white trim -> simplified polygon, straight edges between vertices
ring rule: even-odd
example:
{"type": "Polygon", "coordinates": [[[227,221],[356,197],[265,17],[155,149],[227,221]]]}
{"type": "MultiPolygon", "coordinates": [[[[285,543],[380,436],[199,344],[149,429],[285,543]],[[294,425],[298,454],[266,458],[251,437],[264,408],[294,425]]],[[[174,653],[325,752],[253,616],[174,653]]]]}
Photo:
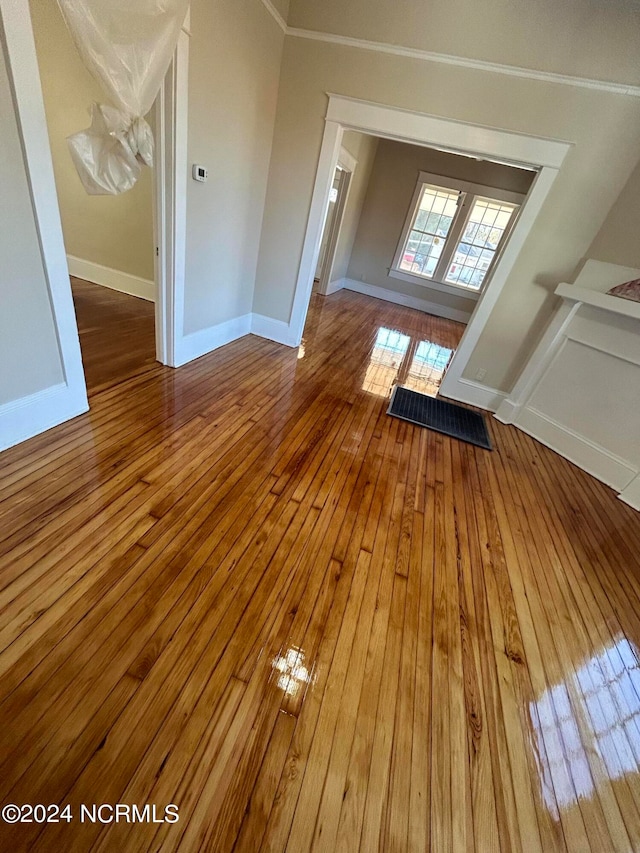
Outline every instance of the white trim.
{"type": "Polygon", "coordinates": [[[178,354],[184,332],[184,293],[185,283],[188,150],[188,89],[190,34],[190,10],[179,37],[174,57],[156,101],[156,163],[154,187],[154,223],[156,247],[155,268],[155,279],[157,283],[156,316],[156,359],[165,365],[178,367],[178,354]]]}
{"type": "Polygon", "coordinates": [[[389,268],[388,275],[390,277],[427,288],[443,292],[456,297],[467,299],[476,303],[480,297],[480,291],[474,291],[462,286],[454,284],[450,284],[422,276],[415,275],[398,269],[389,268]]]}
{"type": "Polygon", "coordinates": [[[464,323],[468,322],[471,313],[441,305],[424,299],[397,292],[361,281],[345,278],[341,287],[345,289],[403,306],[413,308],[422,312],[464,323]]]}
{"type": "Polygon", "coordinates": [[[287,27],[286,32],[287,36],[341,45],[342,46],[388,54],[423,61],[456,66],[486,72],[556,84],[567,85],[621,95],[640,97],[640,86],[636,85],[579,77],[552,72],[548,72],[434,52],[420,49],[404,47],[388,43],[366,40],[299,28],[287,27]]]}
{"type": "Polygon", "coordinates": [[[341,290],[345,289],[346,283],[346,279],[344,277],[333,281],[328,284],[326,291],[326,293],[320,295],[328,296],[341,290]]]}
{"type": "Polygon", "coordinates": [[[299,346],[299,342],[294,335],[290,325],[278,320],[255,313],[251,315],[251,326],[250,330],[252,334],[291,347],[299,346]]]}
{"type": "Polygon", "coordinates": [[[445,147],[453,153],[459,151],[469,154],[500,158],[504,165],[560,168],[572,143],[445,118],[332,93],[327,93],[329,98],[326,120],[343,125],[345,130],[363,130],[387,138],[413,141],[425,145],[445,147]]]}
{"type": "Polygon", "coordinates": [[[623,490],[619,496],[619,498],[633,508],[640,511],[640,472],[623,490]]]}
{"type": "Polygon", "coordinates": [[[337,164],[347,171],[352,173],[357,169],[358,161],[345,147],[341,147],[340,153],[337,164]]]}
{"type": "Polygon", "coordinates": [[[630,463],[558,422],[532,407],[528,407],[520,413],[516,426],[593,476],[618,491],[625,490],[638,473],[630,463]]]}
{"type": "Polygon", "coordinates": [[[286,34],[288,33],[288,29],[286,21],[270,0],[262,0],[262,2],[265,7],[269,12],[280,28],[282,32],[286,34]]]}
{"type": "Polygon", "coordinates": [[[207,354],[248,334],[251,330],[251,314],[247,314],[237,318],[233,318],[215,326],[200,330],[181,337],[177,344],[174,367],[179,367],[195,359],[207,354]]]}
{"type": "Polygon", "coordinates": [[[9,82],[12,92],[41,254],[59,347],[64,384],[4,405],[0,409],[1,447],[5,448],[74,416],[88,410],[85,381],[62,232],[37,59],[28,4],[14,0],[0,0],[0,26],[2,30],[9,82]]]}
{"type": "Polygon", "coordinates": [[[455,387],[451,387],[447,394],[443,394],[441,388],[438,396],[442,396],[480,408],[488,411],[495,412],[502,403],[506,396],[505,392],[495,389],[472,380],[463,379],[459,379],[455,387]]]}
{"type": "Polygon", "coordinates": [[[290,347],[298,347],[289,324],[261,315],[248,313],[208,328],[194,332],[182,337],[178,342],[175,367],[179,367],[249,334],[255,335],[290,347]]]}
{"type": "Polygon", "coordinates": [[[72,255],[67,255],[69,274],[84,280],[127,294],[155,303],[155,282],[89,261],[78,258],[72,255]]]}
{"type": "MultiPolygon", "coordinates": [[[[618,314],[640,320],[640,303],[635,301],[578,286],[576,284],[560,283],[555,291],[556,294],[575,303],[582,303],[618,314]]],[[[633,270],[633,275],[637,274],[637,270],[633,270]]]]}
{"type": "Polygon", "coordinates": [[[12,401],[0,406],[0,452],[86,412],[88,408],[86,396],[79,388],[74,389],[63,382],[25,397],[12,401]]]}

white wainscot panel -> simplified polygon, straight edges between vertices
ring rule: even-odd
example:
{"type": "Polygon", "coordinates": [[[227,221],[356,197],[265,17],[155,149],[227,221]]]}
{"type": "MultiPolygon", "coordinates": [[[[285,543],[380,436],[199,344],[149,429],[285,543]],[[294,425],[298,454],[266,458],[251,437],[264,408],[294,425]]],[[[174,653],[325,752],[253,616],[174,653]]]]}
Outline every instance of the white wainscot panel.
{"type": "Polygon", "coordinates": [[[529,400],[528,406],[575,433],[596,444],[633,466],[633,460],[640,458],[640,368],[631,362],[568,338],[529,400]]]}
{"type": "Polygon", "coordinates": [[[496,417],[503,422],[516,425],[618,491],[622,500],[640,511],[640,304],[606,294],[609,287],[640,276],[639,270],[588,260],[574,285],[563,283],[555,290],[563,301],[509,396],[499,406],[496,417]]]}

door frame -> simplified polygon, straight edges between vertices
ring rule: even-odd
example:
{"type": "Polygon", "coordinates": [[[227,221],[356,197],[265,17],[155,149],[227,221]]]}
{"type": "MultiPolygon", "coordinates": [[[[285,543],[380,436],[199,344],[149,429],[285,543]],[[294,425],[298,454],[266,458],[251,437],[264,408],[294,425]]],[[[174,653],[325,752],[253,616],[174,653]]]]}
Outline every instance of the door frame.
{"type": "Polygon", "coordinates": [[[341,147],[336,168],[339,166],[343,172],[336,204],[335,214],[332,222],[324,261],[318,288],[318,292],[323,295],[328,295],[334,266],[337,247],[353,178],[358,162],[345,148],[341,147]]]}
{"type": "MultiPolygon", "coordinates": [[[[155,158],[153,182],[153,205],[156,359],[167,366],[177,366],[176,353],[183,337],[186,242],[186,212],[188,157],[188,83],[190,36],[190,9],[188,9],[179,37],[175,53],[155,103],[155,158]]],[[[6,45],[7,60],[21,135],[38,224],[48,233],[53,229],[48,212],[54,205],[58,224],[60,220],[55,183],[40,192],[42,173],[50,167],[53,176],[40,78],[28,0],[2,0],[0,8],[6,45]],[[48,195],[48,206],[37,204],[41,195],[48,195]],[[31,149],[39,151],[39,160],[29,156],[31,149]]],[[[57,318],[62,356],[73,346],[72,338],[77,335],[74,312],[71,323],[60,303],[57,318]]],[[[64,299],[60,294],[64,287],[54,286],[51,303],[64,299]]],[[[49,271],[49,259],[42,254],[52,282],[56,281],[60,271],[49,271]]],[[[68,261],[65,265],[68,277],[68,261]]]]}
{"type": "Polygon", "coordinates": [[[488,284],[479,298],[441,387],[441,394],[457,399],[468,399],[469,390],[461,384],[473,385],[462,376],[532,226],[549,194],[562,164],[572,145],[568,142],[537,137],[508,130],[481,126],[329,93],[329,99],[322,142],[290,320],[291,338],[300,343],[307,314],[324,222],[327,213],[329,195],[344,133],[350,130],[416,145],[441,147],[451,151],[495,158],[509,164],[537,169],[537,173],[521,209],[520,214],[488,284]]]}
{"type": "Polygon", "coordinates": [[[181,363],[179,356],[180,346],[184,333],[184,301],[186,258],[187,181],[188,177],[188,84],[191,29],[189,8],[180,33],[175,54],[155,103],[155,117],[154,216],[154,263],[156,290],[155,311],[156,346],[156,359],[167,366],[176,367],[181,363]]]}

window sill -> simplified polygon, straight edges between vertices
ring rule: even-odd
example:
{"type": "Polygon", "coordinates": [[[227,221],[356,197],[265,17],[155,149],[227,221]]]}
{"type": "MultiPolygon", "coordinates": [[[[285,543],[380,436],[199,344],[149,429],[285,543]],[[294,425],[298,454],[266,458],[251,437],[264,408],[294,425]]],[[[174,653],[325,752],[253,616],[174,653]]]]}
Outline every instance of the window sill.
{"type": "Polygon", "coordinates": [[[388,269],[388,276],[394,278],[412,283],[473,301],[477,301],[481,295],[481,291],[473,291],[465,287],[441,282],[434,279],[430,279],[395,269],[388,269]]]}

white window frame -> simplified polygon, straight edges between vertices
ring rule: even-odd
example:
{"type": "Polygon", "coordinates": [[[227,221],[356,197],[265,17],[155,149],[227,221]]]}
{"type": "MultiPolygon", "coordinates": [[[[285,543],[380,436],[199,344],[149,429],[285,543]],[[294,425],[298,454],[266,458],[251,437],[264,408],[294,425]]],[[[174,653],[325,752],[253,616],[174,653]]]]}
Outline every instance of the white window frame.
{"type": "Polygon", "coordinates": [[[467,298],[477,300],[487,285],[494,267],[514,226],[525,198],[524,194],[421,171],[418,176],[411,202],[406,216],[392,264],[388,271],[388,276],[457,295],[463,295],[467,298]],[[499,243],[493,259],[487,270],[480,288],[474,289],[464,285],[445,281],[445,276],[472,211],[476,198],[484,198],[495,201],[504,201],[517,206],[499,243]],[[456,191],[461,193],[456,215],[454,217],[436,268],[432,277],[401,270],[400,265],[418,208],[424,185],[434,186],[443,190],[456,191]]]}

